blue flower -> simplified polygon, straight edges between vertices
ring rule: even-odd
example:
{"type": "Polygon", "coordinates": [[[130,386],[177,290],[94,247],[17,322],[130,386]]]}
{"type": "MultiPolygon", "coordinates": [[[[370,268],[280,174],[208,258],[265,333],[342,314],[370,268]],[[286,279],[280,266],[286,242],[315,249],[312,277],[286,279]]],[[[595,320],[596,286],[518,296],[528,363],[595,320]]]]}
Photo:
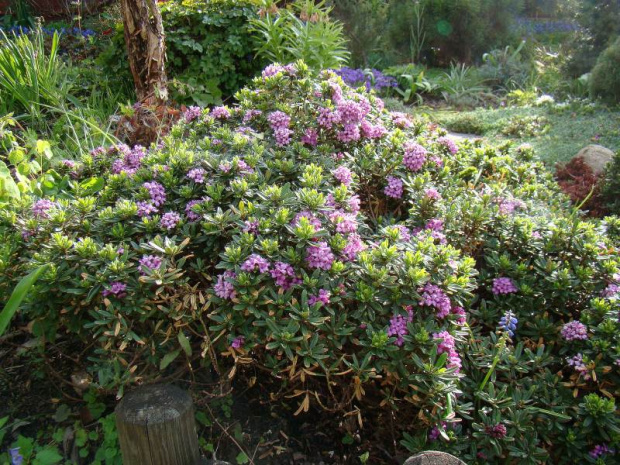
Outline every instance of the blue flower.
{"type": "Polygon", "coordinates": [[[9,450],[11,461],[11,465],[21,465],[23,461],[23,456],[18,452],[20,452],[20,448],[18,446],[17,448],[13,448],[9,450]]]}
{"type": "Polygon", "coordinates": [[[507,332],[510,337],[514,336],[514,332],[516,329],[519,320],[515,317],[514,312],[508,311],[502,317],[499,322],[499,328],[502,330],[507,332]]]}

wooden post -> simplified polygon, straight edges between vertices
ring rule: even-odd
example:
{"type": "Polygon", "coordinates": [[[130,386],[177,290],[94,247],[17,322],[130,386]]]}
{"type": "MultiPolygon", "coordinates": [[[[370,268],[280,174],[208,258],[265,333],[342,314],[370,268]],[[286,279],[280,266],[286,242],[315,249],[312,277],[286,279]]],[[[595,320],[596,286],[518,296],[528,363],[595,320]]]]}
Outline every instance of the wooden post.
{"type": "Polygon", "coordinates": [[[193,403],[189,393],[173,385],[153,385],[138,388],[125,396],[116,408],[116,421],[124,465],[196,465],[201,461],[195,423],[193,403]]]}

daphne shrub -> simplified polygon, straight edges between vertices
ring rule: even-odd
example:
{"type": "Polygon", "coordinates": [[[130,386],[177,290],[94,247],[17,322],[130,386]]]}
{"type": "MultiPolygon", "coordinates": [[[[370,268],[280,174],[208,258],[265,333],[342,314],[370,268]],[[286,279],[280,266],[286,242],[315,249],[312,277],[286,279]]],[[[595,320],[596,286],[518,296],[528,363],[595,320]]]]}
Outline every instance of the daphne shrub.
{"type": "Polygon", "coordinates": [[[479,141],[454,143],[442,129],[405,114],[387,112],[375,94],[351,89],[334,72],[325,71],[316,79],[302,62],[284,66],[273,64],[237,95],[239,105],[198,111],[192,107],[157,147],[103,147],[60,171],[70,178],[67,188],[54,195],[26,197],[1,213],[0,283],[5,287],[38,264],[51,263],[51,269],[39,281],[25,311],[34,334],[52,340],[60,335],[88,347],[88,367],[95,385],[108,390],[202,364],[228,376],[252,374],[266,391],[301,413],[316,408],[344,414],[358,408],[362,419],[398,410],[402,445],[412,451],[431,448],[448,450],[469,462],[580,463],[619,447],[615,410],[620,356],[617,348],[619,267],[617,218],[591,223],[580,218],[528,146],[485,146],[479,141]]]}

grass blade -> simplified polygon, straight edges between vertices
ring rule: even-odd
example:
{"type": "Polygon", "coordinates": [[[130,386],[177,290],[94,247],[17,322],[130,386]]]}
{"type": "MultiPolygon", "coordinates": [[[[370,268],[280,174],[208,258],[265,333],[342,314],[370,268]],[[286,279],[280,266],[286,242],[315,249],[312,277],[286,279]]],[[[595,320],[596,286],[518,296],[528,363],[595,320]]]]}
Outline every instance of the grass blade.
{"type": "Polygon", "coordinates": [[[2,336],[7,329],[12,318],[18,309],[21,303],[40,276],[50,266],[47,264],[39,267],[23,278],[17,285],[13,291],[6,305],[0,314],[0,336],[2,336]]]}

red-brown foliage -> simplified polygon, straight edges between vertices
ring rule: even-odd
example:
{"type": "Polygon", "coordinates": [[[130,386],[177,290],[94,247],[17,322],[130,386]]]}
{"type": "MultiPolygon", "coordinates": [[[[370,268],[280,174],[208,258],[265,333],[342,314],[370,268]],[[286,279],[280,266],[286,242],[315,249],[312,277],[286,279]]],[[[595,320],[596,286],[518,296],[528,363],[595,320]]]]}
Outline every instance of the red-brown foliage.
{"type": "Polygon", "coordinates": [[[556,164],[556,179],[563,192],[567,194],[576,205],[580,205],[592,192],[592,194],[581,208],[586,211],[589,216],[600,217],[605,215],[606,211],[601,195],[602,176],[594,174],[591,168],[587,165],[582,157],[575,157],[568,163],[564,165],[556,164]]]}

